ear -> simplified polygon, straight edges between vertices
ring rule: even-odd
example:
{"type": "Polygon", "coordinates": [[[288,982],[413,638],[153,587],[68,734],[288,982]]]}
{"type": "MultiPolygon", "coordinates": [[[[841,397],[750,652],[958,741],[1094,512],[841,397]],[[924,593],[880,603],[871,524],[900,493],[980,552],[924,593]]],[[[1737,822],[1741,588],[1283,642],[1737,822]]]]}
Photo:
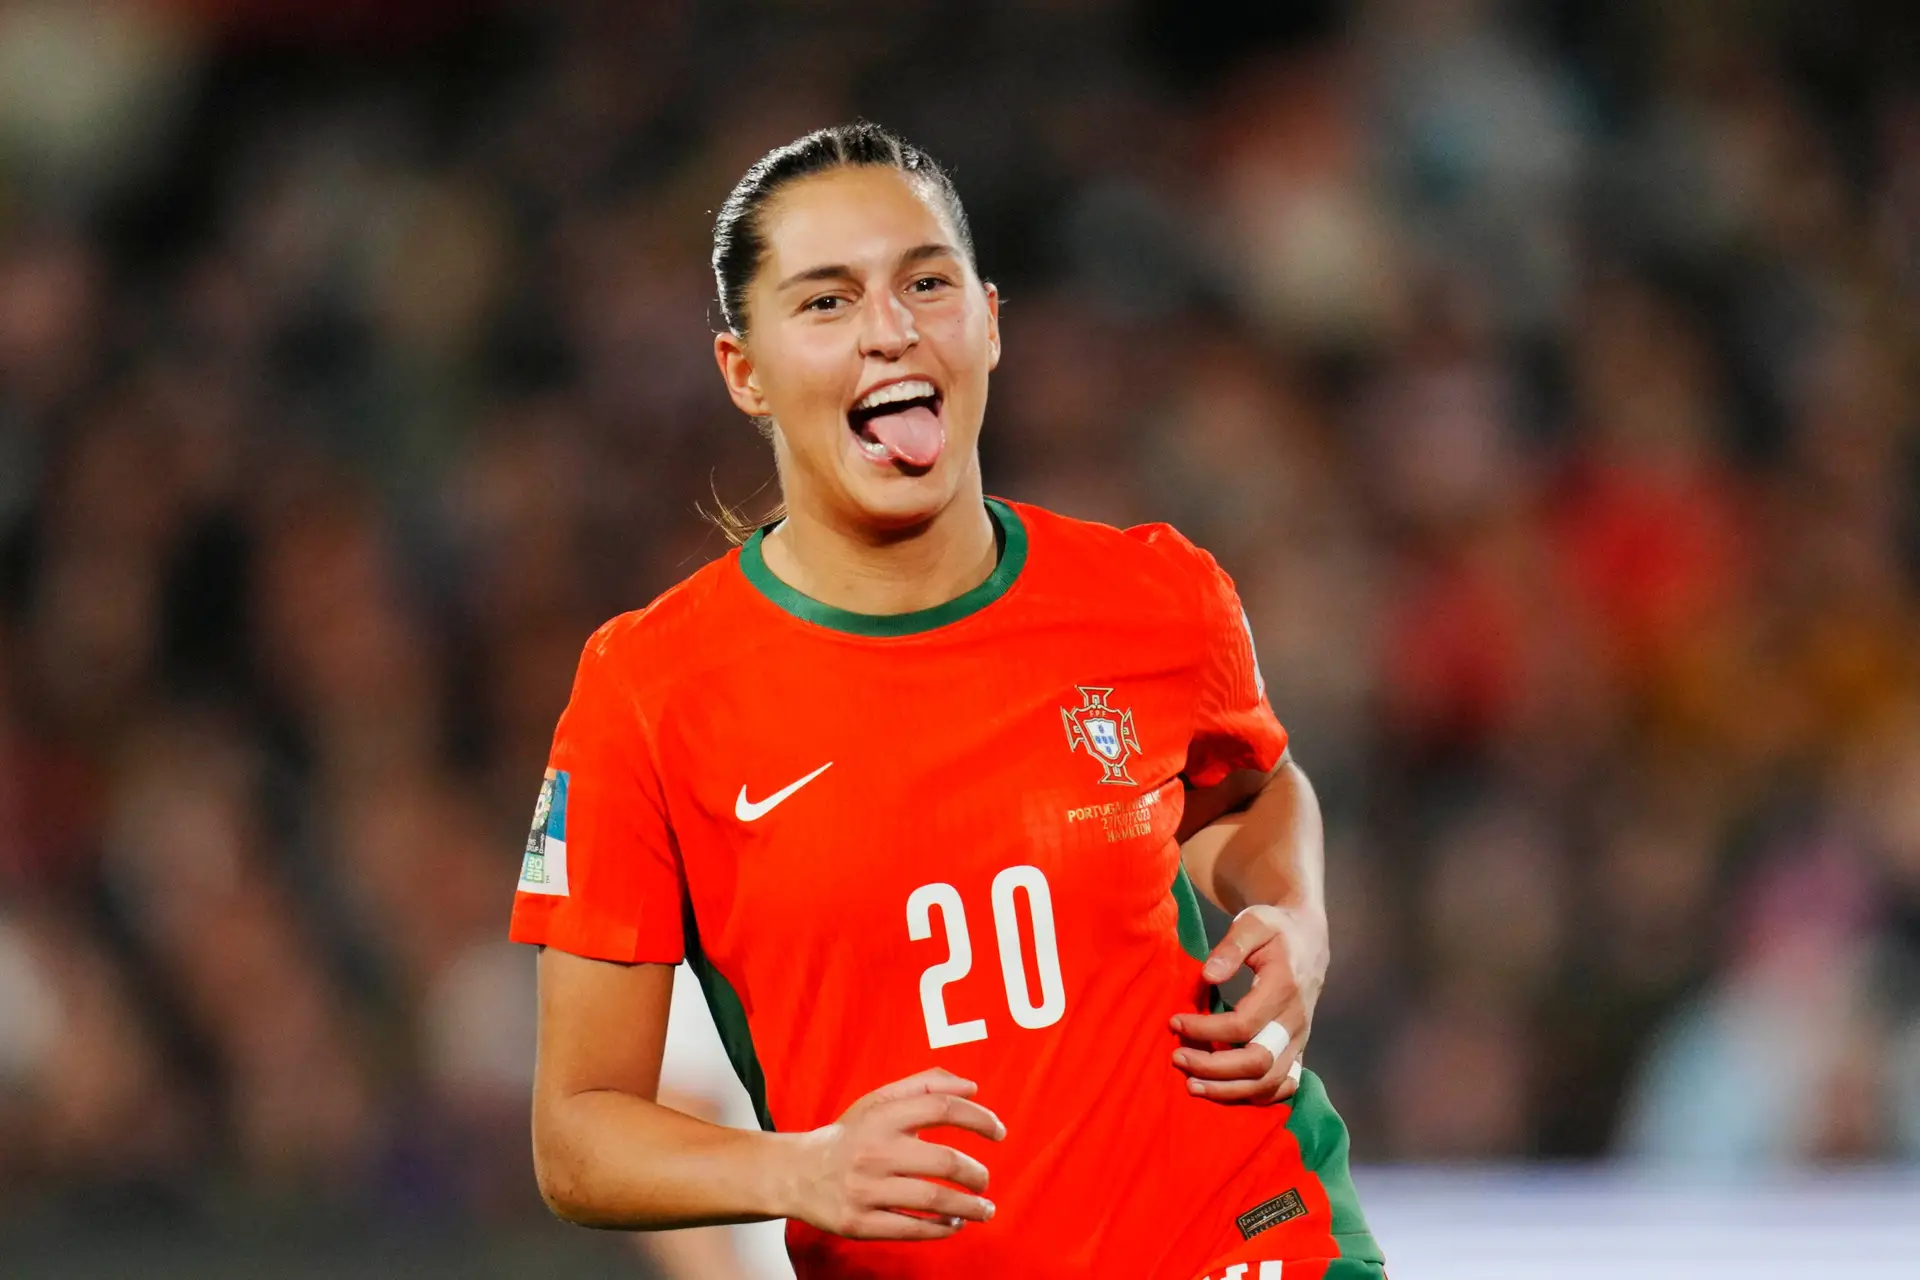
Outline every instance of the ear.
{"type": "Polygon", "coordinates": [[[759,386],[752,358],[742,338],[729,329],[715,335],[714,346],[715,357],[731,400],[744,413],[753,418],[770,417],[770,410],[759,386]]]}
{"type": "Polygon", "coordinates": [[[991,282],[983,282],[987,306],[987,332],[989,348],[988,370],[996,369],[1001,353],[1001,344],[999,320],[1000,297],[996,285],[991,282]]]}

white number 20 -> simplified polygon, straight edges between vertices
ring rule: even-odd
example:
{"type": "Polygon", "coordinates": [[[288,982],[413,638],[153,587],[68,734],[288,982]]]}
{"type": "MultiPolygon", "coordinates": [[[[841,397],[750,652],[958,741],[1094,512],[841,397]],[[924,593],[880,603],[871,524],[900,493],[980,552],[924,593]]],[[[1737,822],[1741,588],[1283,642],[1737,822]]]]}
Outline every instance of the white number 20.
{"type": "MultiPolygon", "coordinates": [[[[1018,1027],[1037,1030],[1056,1023],[1064,1015],[1065,1001],[1049,884],[1038,867],[1023,865],[1004,869],[994,879],[991,895],[1000,962],[1011,1016],[1018,1027]],[[1033,1002],[1023,955],[1014,893],[1025,889],[1033,928],[1040,988],[1039,1004],[1033,1002]]],[[[930,1046],[936,1049],[983,1039],[988,1035],[984,1018],[953,1024],[947,1019],[943,988],[971,972],[973,954],[960,892],[949,883],[938,882],[921,886],[908,897],[907,912],[910,940],[919,941],[932,937],[931,909],[938,907],[946,924],[949,958],[922,972],[920,993],[930,1046]]]]}

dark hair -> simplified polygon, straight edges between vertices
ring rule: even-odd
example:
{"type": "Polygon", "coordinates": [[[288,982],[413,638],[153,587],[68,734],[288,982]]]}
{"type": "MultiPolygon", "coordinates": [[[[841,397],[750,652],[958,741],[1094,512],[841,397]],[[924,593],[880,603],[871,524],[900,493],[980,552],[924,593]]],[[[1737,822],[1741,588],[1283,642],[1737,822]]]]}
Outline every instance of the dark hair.
{"type": "Polygon", "coordinates": [[[744,173],[718,211],[713,234],[712,261],[722,319],[737,335],[747,331],[746,294],[767,250],[760,221],[763,208],[782,188],[799,179],[841,167],[874,166],[895,168],[931,186],[943,200],[961,250],[973,264],[974,248],[967,216],[950,176],[930,155],[874,123],[858,121],[817,130],[767,153],[744,173]]]}

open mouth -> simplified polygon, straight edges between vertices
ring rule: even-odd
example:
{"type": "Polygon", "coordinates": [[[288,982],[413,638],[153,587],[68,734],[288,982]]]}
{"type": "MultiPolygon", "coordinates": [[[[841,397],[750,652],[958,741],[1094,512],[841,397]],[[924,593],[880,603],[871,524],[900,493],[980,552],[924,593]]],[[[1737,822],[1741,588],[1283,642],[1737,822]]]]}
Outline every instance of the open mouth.
{"type": "Polygon", "coordinates": [[[937,386],[925,378],[908,378],[881,385],[860,398],[847,412],[847,421],[866,457],[878,463],[898,463],[905,467],[924,470],[936,463],[946,440],[940,411],[943,398],[937,386]]]}

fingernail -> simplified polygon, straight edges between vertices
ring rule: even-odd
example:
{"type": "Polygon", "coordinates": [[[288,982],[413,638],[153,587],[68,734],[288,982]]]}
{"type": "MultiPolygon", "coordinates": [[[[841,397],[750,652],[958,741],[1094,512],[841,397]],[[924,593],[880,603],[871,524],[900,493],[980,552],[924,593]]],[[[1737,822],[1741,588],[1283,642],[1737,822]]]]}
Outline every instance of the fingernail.
{"type": "Polygon", "coordinates": [[[1204,1086],[1203,1082],[1197,1079],[1189,1079],[1188,1084],[1189,1093],[1199,1094],[1204,1092],[1204,1086]]]}
{"type": "Polygon", "coordinates": [[[958,1228],[964,1225],[964,1220],[956,1216],[948,1217],[945,1221],[948,1226],[952,1228],[958,1228]]]}
{"type": "Polygon", "coordinates": [[[1190,1063],[1187,1054],[1183,1051],[1176,1051],[1173,1056],[1173,1060],[1176,1066],[1183,1068],[1189,1067],[1190,1063]]]}
{"type": "Polygon", "coordinates": [[[996,1211],[996,1206],[991,1200],[983,1200],[984,1209],[986,1217],[989,1221],[993,1217],[996,1211]]]}

